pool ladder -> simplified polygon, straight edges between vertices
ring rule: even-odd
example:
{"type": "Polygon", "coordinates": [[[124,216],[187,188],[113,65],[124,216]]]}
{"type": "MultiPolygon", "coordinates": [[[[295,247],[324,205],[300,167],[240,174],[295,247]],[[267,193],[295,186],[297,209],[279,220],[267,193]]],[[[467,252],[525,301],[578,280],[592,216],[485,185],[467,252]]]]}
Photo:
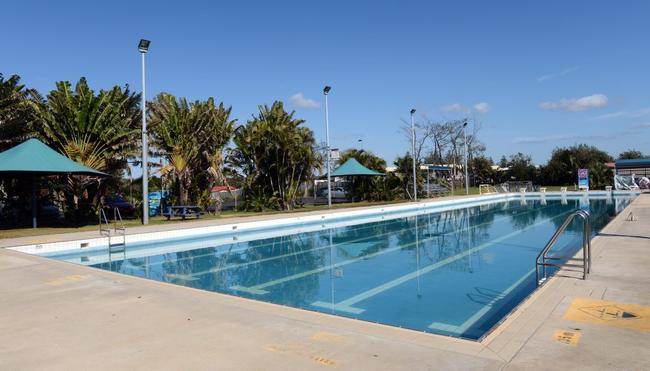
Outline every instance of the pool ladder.
{"type": "Polygon", "coordinates": [[[581,209],[574,211],[568,216],[560,227],[556,231],[540,253],[538,255],[536,259],[536,283],[538,287],[547,281],[546,266],[560,267],[578,267],[583,269],[583,280],[586,279],[588,273],[590,273],[591,261],[591,246],[590,242],[591,230],[591,217],[588,211],[581,209]],[[583,220],[582,258],[572,258],[566,259],[547,256],[549,251],[557,241],[560,236],[577,216],[583,220]],[[582,259],[582,263],[555,263],[547,261],[558,261],[560,260],[573,261],[582,259]],[[540,275],[540,269],[542,274],[540,275]]]}
{"type": "Polygon", "coordinates": [[[110,223],[103,208],[100,208],[99,219],[99,229],[100,235],[108,237],[108,249],[109,255],[118,252],[125,252],[126,248],[126,230],[120,212],[118,208],[113,208],[113,215],[114,227],[111,229],[110,223]],[[113,242],[113,238],[121,236],[121,242],[113,242]]]}

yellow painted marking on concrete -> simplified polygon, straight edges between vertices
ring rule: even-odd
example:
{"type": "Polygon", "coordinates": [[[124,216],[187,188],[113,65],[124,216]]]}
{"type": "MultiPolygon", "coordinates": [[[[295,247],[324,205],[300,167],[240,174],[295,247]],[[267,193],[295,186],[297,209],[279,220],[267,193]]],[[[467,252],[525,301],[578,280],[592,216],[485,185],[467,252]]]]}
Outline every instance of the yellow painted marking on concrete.
{"type": "Polygon", "coordinates": [[[269,346],[265,346],[264,349],[271,352],[278,352],[283,350],[279,347],[274,345],[267,345],[269,346]]]}
{"type": "Polygon", "coordinates": [[[560,342],[566,344],[574,346],[578,346],[577,345],[581,336],[581,334],[579,331],[575,331],[557,330],[554,334],[555,339],[560,342]]]}
{"type": "Polygon", "coordinates": [[[58,286],[77,281],[81,281],[85,280],[88,276],[89,275],[70,275],[64,277],[52,279],[46,281],[46,284],[53,286],[58,286]]]}
{"type": "Polygon", "coordinates": [[[316,356],[312,356],[311,359],[320,364],[328,366],[332,366],[336,364],[337,363],[333,360],[332,360],[325,358],[316,356]]]}
{"type": "Polygon", "coordinates": [[[650,332],[650,307],[646,306],[583,298],[578,298],[573,301],[571,305],[565,313],[563,319],[610,326],[635,330],[640,331],[650,332]]]}
{"type": "Polygon", "coordinates": [[[311,338],[312,340],[321,341],[340,344],[347,342],[347,338],[343,336],[327,332],[325,332],[321,331],[314,334],[311,338]]]}

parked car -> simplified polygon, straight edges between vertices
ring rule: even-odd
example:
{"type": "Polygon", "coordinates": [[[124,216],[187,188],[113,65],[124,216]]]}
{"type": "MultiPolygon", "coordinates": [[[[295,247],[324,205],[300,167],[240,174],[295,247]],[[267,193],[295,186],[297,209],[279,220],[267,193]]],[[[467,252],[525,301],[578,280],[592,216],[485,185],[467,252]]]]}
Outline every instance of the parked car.
{"type": "Polygon", "coordinates": [[[112,219],[114,211],[113,211],[116,207],[123,218],[130,218],[135,217],[136,210],[135,206],[130,203],[122,197],[117,195],[112,196],[105,196],[102,207],[106,213],[108,218],[112,219]]]}
{"type": "MultiPolygon", "coordinates": [[[[347,197],[347,193],[344,188],[340,187],[332,187],[332,198],[345,198],[347,197]]],[[[327,188],[323,188],[319,190],[319,196],[322,197],[327,197],[328,193],[328,189],[327,188]]]]}

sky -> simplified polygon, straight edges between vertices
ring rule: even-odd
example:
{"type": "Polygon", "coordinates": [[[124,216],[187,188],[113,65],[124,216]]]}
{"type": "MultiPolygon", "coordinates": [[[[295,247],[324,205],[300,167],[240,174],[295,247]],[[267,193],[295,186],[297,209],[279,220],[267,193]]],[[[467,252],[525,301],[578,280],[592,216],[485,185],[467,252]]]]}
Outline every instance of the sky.
{"type": "Polygon", "coordinates": [[[545,162],[555,147],[587,142],[615,155],[631,147],[650,154],[650,50],[648,46],[650,1],[385,1],[139,1],[20,1],[3,2],[0,71],[3,75],[19,74],[26,85],[47,94],[60,79],[75,82],[84,75],[95,90],[128,84],[133,90],[141,91],[139,38],[152,40],[147,59],[147,99],[163,91],[197,101],[212,97],[233,108],[233,116],[243,125],[261,105],[280,100],[313,130],[318,142],[325,141],[323,86],[333,86],[328,98],[332,148],[361,148],[378,154],[390,163],[409,149],[410,143],[399,128],[408,120],[410,108],[416,108],[416,120],[447,120],[469,117],[479,124],[478,136],[493,159],[519,152],[530,154],[537,165],[545,162]]]}

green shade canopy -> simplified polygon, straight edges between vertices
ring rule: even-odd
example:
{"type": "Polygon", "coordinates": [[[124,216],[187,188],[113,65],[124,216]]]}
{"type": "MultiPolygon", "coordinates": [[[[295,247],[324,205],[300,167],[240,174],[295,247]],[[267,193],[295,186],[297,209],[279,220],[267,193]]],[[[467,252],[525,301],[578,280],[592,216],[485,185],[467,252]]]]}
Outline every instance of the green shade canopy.
{"type": "Polygon", "coordinates": [[[11,176],[28,175],[32,176],[32,224],[33,228],[37,228],[37,212],[36,177],[51,175],[63,175],[70,174],[98,176],[111,176],[80,164],[57,152],[36,139],[30,139],[0,154],[0,176],[5,175],[11,176]]]}
{"type": "Polygon", "coordinates": [[[347,161],[332,172],[331,176],[337,177],[352,176],[384,176],[385,174],[377,172],[373,170],[367,168],[361,164],[354,158],[349,158],[347,161]]]}
{"type": "Polygon", "coordinates": [[[23,143],[1,153],[0,154],[0,175],[6,174],[11,175],[27,175],[31,174],[40,176],[44,175],[71,174],[102,176],[109,176],[109,175],[98,171],[80,164],[55,151],[37,139],[29,139],[23,143]]]}

